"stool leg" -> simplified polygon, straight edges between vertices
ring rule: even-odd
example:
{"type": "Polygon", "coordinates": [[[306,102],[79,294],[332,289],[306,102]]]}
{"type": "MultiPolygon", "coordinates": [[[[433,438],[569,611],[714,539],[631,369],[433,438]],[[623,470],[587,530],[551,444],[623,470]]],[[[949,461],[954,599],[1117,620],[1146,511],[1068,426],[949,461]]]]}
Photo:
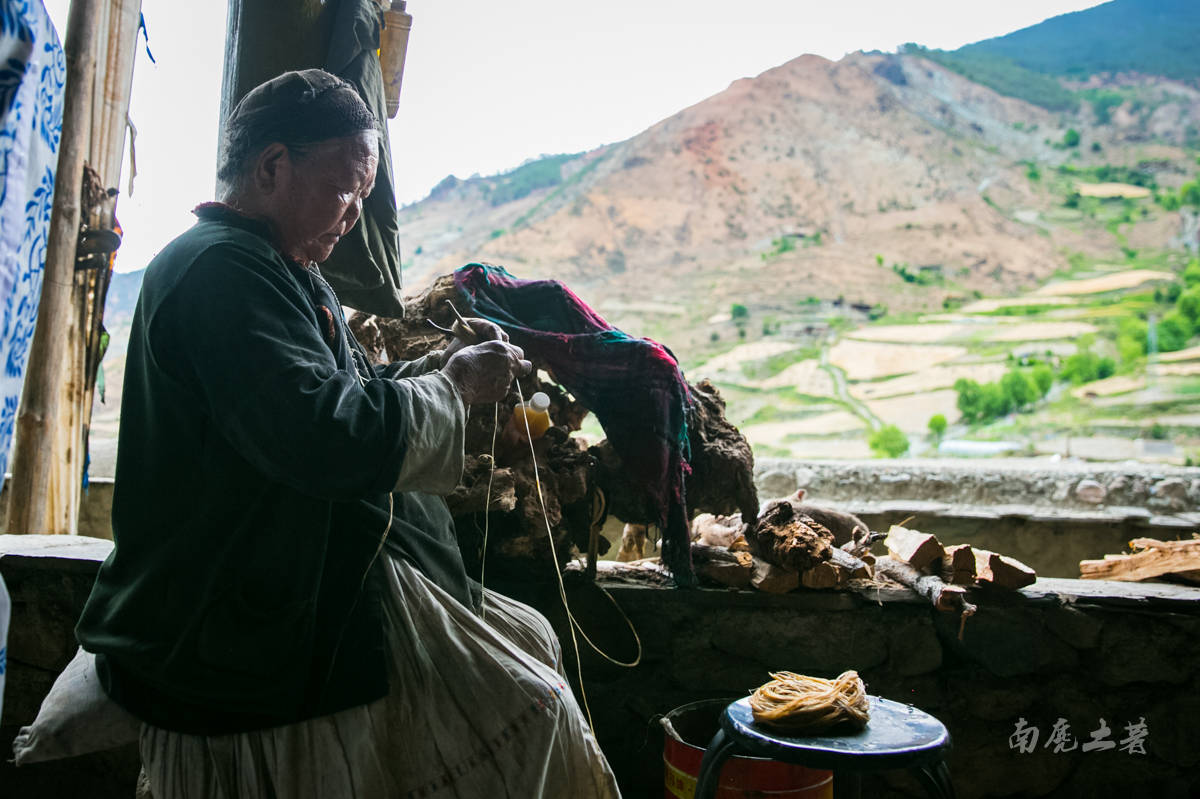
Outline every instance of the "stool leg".
{"type": "Polygon", "coordinates": [[[861,775],[856,772],[835,771],[833,775],[834,785],[834,799],[861,799],[861,775]]]}
{"type": "Polygon", "coordinates": [[[714,799],[719,785],[720,773],[724,763],[733,753],[737,746],[736,741],[726,735],[724,729],[719,729],[710,742],[703,757],[695,794],[695,799],[714,799]]]}
{"type": "Polygon", "coordinates": [[[912,769],[914,774],[926,789],[928,795],[934,799],[957,799],[950,779],[949,770],[944,760],[939,760],[935,766],[922,766],[912,769]]]}

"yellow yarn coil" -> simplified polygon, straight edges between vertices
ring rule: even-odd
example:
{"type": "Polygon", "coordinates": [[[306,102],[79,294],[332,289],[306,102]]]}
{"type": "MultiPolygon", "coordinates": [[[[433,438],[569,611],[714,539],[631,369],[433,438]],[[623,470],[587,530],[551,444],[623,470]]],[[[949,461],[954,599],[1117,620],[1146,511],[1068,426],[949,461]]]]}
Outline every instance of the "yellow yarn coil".
{"type": "Polygon", "coordinates": [[[749,700],[755,722],[794,732],[814,732],[842,725],[859,729],[865,727],[869,719],[869,703],[863,682],[856,671],[848,670],[833,680],[806,676],[784,671],[771,673],[772,680],[755,690],[749,700]]]}

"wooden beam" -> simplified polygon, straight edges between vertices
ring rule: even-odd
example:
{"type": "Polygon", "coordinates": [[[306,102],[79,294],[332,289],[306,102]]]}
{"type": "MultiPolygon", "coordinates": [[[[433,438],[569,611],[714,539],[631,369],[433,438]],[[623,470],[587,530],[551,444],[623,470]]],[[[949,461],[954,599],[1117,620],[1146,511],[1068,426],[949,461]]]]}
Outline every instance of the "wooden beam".
{"type": "Polygon", "coordinates": [[[50,472],[54,457],[53,443],[67,351],[67,336],[73,313],[73,293],[76,249],[80,222],[80,200],[85,152],[90,138],[95,45],[104,0],[72,0],[64,50],[66,65],[63,123],[38,317],[31,345],[20,410],[16,422],[16,448],[13,470],[8,530],[20,533],[40,533],[50,531],[47,525],[50,472]]]}

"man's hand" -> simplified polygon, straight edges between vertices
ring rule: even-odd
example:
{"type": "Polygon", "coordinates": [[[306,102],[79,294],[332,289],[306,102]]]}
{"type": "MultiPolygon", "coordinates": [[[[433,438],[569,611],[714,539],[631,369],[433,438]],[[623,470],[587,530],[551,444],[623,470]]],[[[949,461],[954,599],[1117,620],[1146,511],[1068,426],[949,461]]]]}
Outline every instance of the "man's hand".
{"type": "MultiPolygon", "coordinates": [[[[490,321],[478,318],[468,318],[466,321],[477,338],[477,344],[493,340],[505,342],[509,342],[509,336],[497,325],[490,321]]],[[[441,362],[443,366],[448,363],[451,357],[465,347],[470,345],[455,336],[443,352],[441,362]]]]}
{"type": "Polygon", "coordinates": [[[466,404],[498,402],[504,398],[514,377],[528,375],[532,370],[532,363],[524,358],[524,353],[520,348],[503,340],[491,340],[476,345],[464,346],[446,358],[442,373],[456,386],[466,404]]]}

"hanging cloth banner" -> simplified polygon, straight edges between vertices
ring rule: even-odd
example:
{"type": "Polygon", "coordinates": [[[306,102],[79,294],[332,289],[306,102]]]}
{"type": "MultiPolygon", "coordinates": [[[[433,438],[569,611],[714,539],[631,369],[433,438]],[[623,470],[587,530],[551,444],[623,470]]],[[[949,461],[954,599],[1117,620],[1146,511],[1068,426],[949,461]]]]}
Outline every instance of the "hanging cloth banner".
{"type": "Polygon", "coordinates": [[[0,485],[8,467],[16,415],[40,298],[63,114],[63,95],[66,73],[64,53],[58,37],[41,0],[0,0],[0,206],[0,485]]]}
{"type": "MultiPolygon", "coordinates": [[[[40,298],[62,121],[66,69],[63,49],[41,0],[0,0],[0,487],[7,471],[16,415],[40,298]]],[[[0,578],[0,705],[2,709],[6,666],[6,643],[10,608],[8,594],[0,578]]]]}

